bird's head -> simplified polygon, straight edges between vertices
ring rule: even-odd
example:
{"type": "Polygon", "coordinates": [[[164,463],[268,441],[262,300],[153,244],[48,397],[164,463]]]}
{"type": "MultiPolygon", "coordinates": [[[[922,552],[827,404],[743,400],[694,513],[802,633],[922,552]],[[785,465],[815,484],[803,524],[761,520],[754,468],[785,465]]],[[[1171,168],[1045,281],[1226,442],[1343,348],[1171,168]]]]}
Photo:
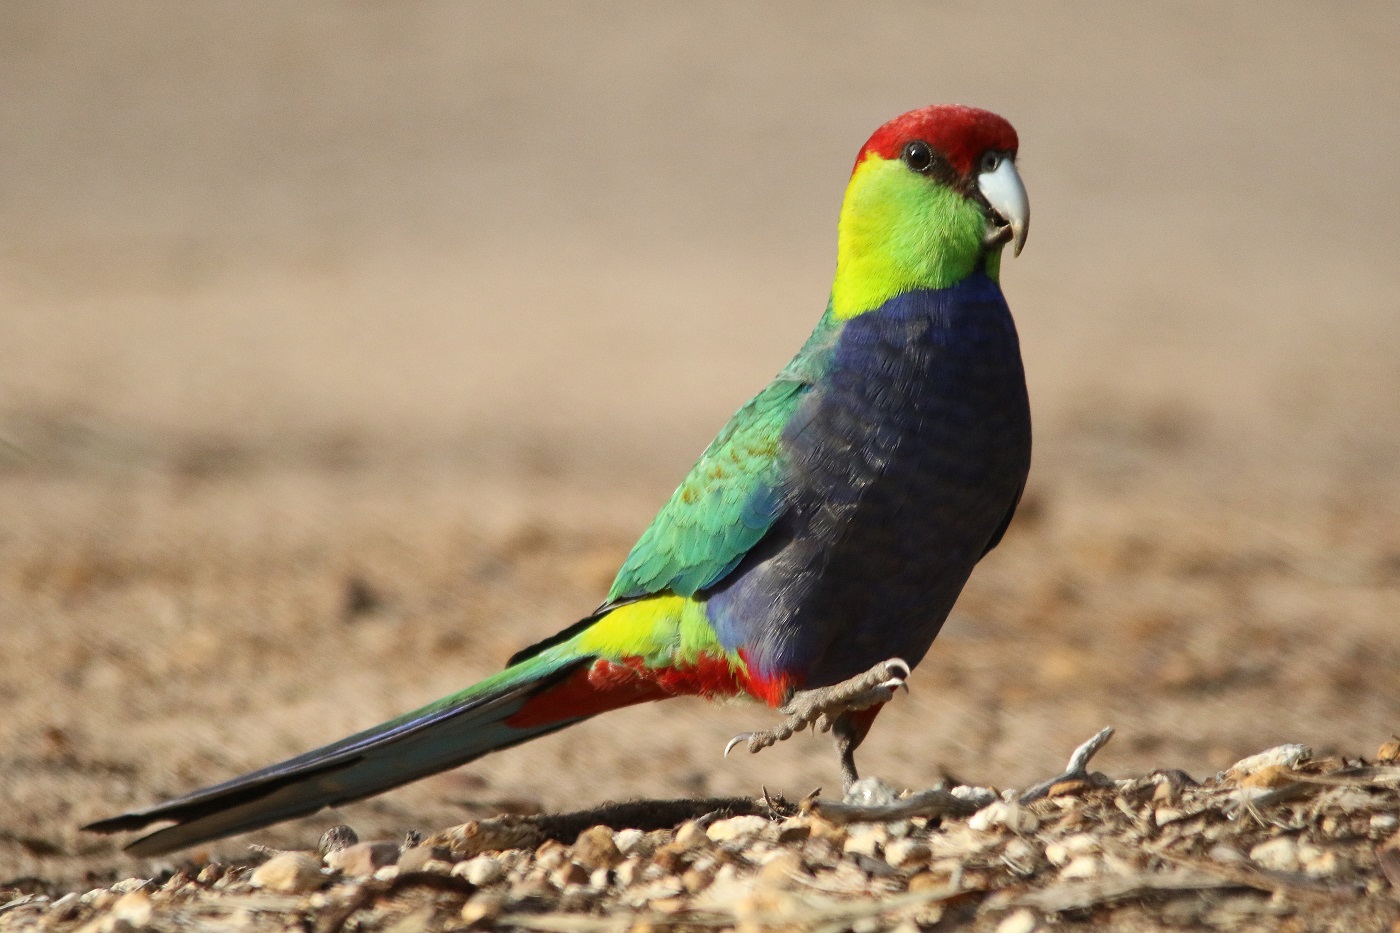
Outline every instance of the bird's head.
{"type": "Polygon", "coordinates": [[[842,320],[873,309],[900,293],[916,289],[948,287],[980,268],[997,277],[1002,246],[1010,243],[1019,255],[1028,231],[1029,203],[1015,164],[1018,136],[1007,120],[987,111],[958,105],[935,105],[906,113],[878,128],[860,151],[844,198],[839,225],[837,271],[832,292],[832,313],[842,320]]]}

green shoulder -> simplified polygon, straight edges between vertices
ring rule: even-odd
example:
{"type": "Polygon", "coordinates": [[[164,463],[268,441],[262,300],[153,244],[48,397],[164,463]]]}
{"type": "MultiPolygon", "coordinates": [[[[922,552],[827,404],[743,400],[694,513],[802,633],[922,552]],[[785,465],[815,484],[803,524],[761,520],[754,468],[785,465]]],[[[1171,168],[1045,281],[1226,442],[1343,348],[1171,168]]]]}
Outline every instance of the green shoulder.
{"type": "Polygon", "coordinates": [[[824,368],[825,360],[839,326],[827,314],[802,350],[774,381],[742,407],[718,434],[630,552],[609,593],[608,604],[662,592],[688,596],[713,586],[727,575],[776,522],[786,508],[788,471],[783,435],[824,368]]]}

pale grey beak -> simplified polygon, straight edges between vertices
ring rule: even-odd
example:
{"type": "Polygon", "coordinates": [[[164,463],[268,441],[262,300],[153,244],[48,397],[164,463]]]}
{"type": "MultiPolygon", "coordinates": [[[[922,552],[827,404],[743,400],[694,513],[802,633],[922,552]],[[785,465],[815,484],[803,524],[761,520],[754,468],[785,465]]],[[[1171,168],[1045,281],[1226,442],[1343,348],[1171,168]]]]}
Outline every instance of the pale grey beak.
{"type": "Polygon", "coordinates": [[[979,173],[977,181],[978,187],[990,206],[1005,222],[1005,226],[988,230],[988,243],[1004,242],[1008,239],[1005,235],[1009,226],[1009,240],[1013,245],[1014,255],[1019,255],[1027,238],[1030,215],[1029,201],[1024,186],[1012,160],[1005,157],[993,171],[979,173]]]}

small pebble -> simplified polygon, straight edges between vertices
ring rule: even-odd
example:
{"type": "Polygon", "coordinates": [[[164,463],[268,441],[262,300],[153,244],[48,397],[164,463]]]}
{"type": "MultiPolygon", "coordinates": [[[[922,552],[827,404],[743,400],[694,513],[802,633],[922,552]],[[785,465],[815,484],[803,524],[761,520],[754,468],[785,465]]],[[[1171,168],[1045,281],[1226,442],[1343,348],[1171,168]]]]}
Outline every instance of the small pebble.
{"type": "Polygon", "coordinates": [[[804,843],[801,850],[805,860],[815,866],[833,866],[840,861],[842,854],[842,848],[831,840],[820,838],[811,838],[804,843]]]}
{"type": "Polygon", "coordinates": [[[119,896],[108,890],[96,889],[87,893],[82,896],[82,900],[87,904],[100,911],[108,909],[116,900],[119,896]]]}
{"type": "Polygon", "coordinates": [[[682,875],[681,880],[684,890],[689,894],[694,895],[699,893],[709,886],[713,878],[713,871],[692,867],[682,875]]]}
{"type": "Polygon", "coordinates": [[[795,819],[790,819],[778,824],[770,824],[770,828],[765,833],[765,837],[769,838],[781,845],[790,845],[802,842],[809,838],[812,832],[812,827],[810,823],[795,819]]]}
{"type": "Polygon", "coordinates": [[[829,840],[839,847],[843,845],[848,834],[846,828],[816,816],[808,822],[810,838],[829,840]]]}
{"type": "Polygon", "coordinates": [[[1090,855],[1081,855],[1072,859],[1060,870],[1060,879],[1067,880],[1085,879],[1095,877],[1102,873],[1102,863],[1098,857],[1090,855]]]}
{"type": "Polygon", "coordinates": [[[801,856],[797,852],[786,851],[779,853],[762,867],[756,878],[756,883],[765,887],[783,889],[793,886],[799,874],[806,872],[801,856]]]}
{"type": "Polygon", "coordinates": [[[397,864],[402,873],[423,871],[428,862],[432,861],[434,853],[432,847],[415,846],[404,849],[399,856],[397,864]]]}
{"type": "Polygon", "coordinates": [[[1294,839],[1287,837],[1278,837],[1258,843],[1250,851],[1249,856],[1252,861],[1264,868],[1281,871],[1297,871],[1299,867],[1298,846],[1294,839]]]}
{"type": "Polygon", "coordinates": [[[843,847],[844,853],[848,855],[864,855],[870,857],[878,857],[888,836],[887,832],[883,826],[877,825],[865,825],[858,828],[848,837],[843,847]]]}
{"type": "Polygon", "coordinates": [[[717,843],[723,843],[762,833],[771,824],[767,819],[756,815],[743,815],[715,821],[705,831],[710,840],[717,843]]]}
{"type": "Polygon", "coordinates": [[[499,860],[488,855],[480,855],[453,866],[451,873],[456,876],[465,878],[469,882],[478,887],[485,887],[499,882],[505,879],[507,873],[505,867],[499,860]]]}
{"type": "Polygon", "coordinates": [[[980,809],[999,799],[997,794],[993,789],[985,787],[965,785],[960,785],[950,790],[951,794],[976,806],[980,809]]]}
{"type": "Polygon", "coordinates": [[[392,842],[382,841],[380,842],[361,842],[328,853],[324,858],[325,865],[333,870],[352,877],[370,877],[379,869],[396,863],[400,852],[398,845],[392,842]]]}
{"type": "Polygon", "coordinates": [[[1316,845],[1301,842],[1297,847],[1297,858],[1305,873],[1315,878],[1326,878],[1337,874],[1340,869],[1341,864],[1335,852],[1316,845]]]}
{"type": "Polygon", "coordinates": [[[318,844],[318,853],[323,858],[331,852],[347,848],[359,842],[358,836],[351,826],[339,824],[327,830],[321,837],[318,844]]]}
{"type": "Polygon", "coordinates": [[[305,894],[318,889],[323,881],[320,861],[308,853],[287,851],[277,854],[253,871],[250,881],[254,887],[290,894],[305,894]]]}
{"type": "Polygon", "coordinates": [[[1163,826],[1171,822],[1182,819],[1185,815],[1183,811],[1176,809],[1167,807],[1163,807],[1156,810],[1154,814],[1154,821],[1157,826],[1163,826]]]}
{"type": "Polygon", "coordinates": [[[117,882],[111,885],[109,890],[119,895],[143,889],[147,887],[150,883],[148,879],[134,878],[129,878],[117,882]]]}
{"type": "MultiPolygon", "coordinates": [[[[1039,850],[1029,842],[1019,837],[1014,837],[1007,842],[1003,852],[1003,858],[1013,863],[1024,866],[1037,861],[1039,850]]],[[[890,864],[894,864],[892,856],[890,864]]],[[[888,848],[887,856],[891,855],[888,848]]]]}
{"type": "Polygon", "coordinates": [[[536,850],[535,855],[534,866],[546,872],[553,871],[562,866],[569,858],[569,852],[563,845],[555,841],[551,840],[545,842],[536,850]]]}
{"type": "Polygon", "coordinates": [[[624,856],[614,841],[612,829],[599,825],[585,830],[578,837],[573,847],[573,860],[590,870],[613,867],[622,861],[624,856]]]}
{"type": "Polygon", "coordinates": [[[984,807],[972,815],[968,820],[967,826],[975,831],[984,832],[996,826],[1003,826],[1012,832],[1021,833],[1033,832],[1039,825],[1039,818],[1028,809],[1013,802],[997,801],[984,807]]]}
{"type": "Polygon", "coordinates": [[[476,924],[493,919],[501,913],[504,901],[497,895],[493,894],[476,893],[463,906],[460,914],[461,920],[469,925],[476,924]]]}
{"type": "Polygon", "coordinates": [[[949,887],[949,875],[940,872],[930,871],[923,871],[916,874],[909,880],[908,889],[911,894],[922,893],[932,891],[943,891],[949,887]]]}
{"type": "Polygon", "coordinates": [[[842,803],[857,806],[889,806],[897,800],[898,794],[895,788],[878,778],[871,777],[858,780],[843,794],[842,803]]]}
{"type": "Polygon", "coordinates": [[[629,887],[637,881],[645,864],[640,858],[630,857],[615,868],[614,875],[620,887],[629,887]]]}
{"type": "Polygon", "coordinates": [[[618,850],[625,855],[631,855],[646,838],[646,834],[640,830],[628,828],[616,832],[613,837],[614,843],[618,850]]]}
{"type": "Polygon", "coordinates": [[[1005,917],[996,927],[996,933],[1031,933],[1036,929],[1037,919],[1034,913],[1028,909],[1023,908],[1005,917]]]}
{"type": "Polygon", "coordinates": [[[568,861],[557,869],[551,874],[550,881],[556,888],[563,889],[572,885],[581,885],[587,883],[589,879],[589,872],[585,867],[573,861],[568,861]]]}
{"type": "Polygon", "coordinates": [[[927,863],[931,855],[929,847],[922,842],[907,837],[889,842],[885,847],[884,853],[887,862],[898,868],[906,868],[927,863]]]}
{"type": "Polygon", "coordinates": [[[111,907],[110,916],[115,921],[128,923],[133,927],[144,927],[150,923],[153,913],[153,903],[151,897],[143,890],[135,890],[120,896],[111,907]]]}
{"type": "Polygon", "coordinates": [[[1240,782],[1240,787],[1272,789],[1295,783],[1293,776],[1296,772],[1290,767],[1279,764],[1271,764],[1259,768],[1244,775],[1240,782]]]}
{"type": "Polygon", "coordinates": [[[695,820],[690,820],[681,825],[676,833],[675,844],[683,849],[690,849],[708,845],[710,841],[705,829],[695,820]]]}
{"type": "Polygon", "coordinates": [[[1238,863],[1243,862],[1247,859],[1242,853],[1228,845],[1222,843],[1218,843],[1211,848],[1207,853],[1207,857],[1215,861],[1226,863],[1238,863]]]}

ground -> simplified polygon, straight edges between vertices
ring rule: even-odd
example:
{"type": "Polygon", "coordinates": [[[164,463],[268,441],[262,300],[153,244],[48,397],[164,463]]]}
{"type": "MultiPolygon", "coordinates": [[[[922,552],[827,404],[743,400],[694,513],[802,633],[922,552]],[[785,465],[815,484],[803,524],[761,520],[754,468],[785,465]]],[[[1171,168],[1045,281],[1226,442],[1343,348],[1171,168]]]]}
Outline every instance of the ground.
{"type": "MultiPolygon", "coordinates": [[[[861,767],[899,786],[928,787],[945,775],[997,787],[1022,786],[1062,766],[1065,750],[1106,723],[1119,734],[1094,764],[1112,776],[1180,767],[1200,779],[1281,741],[1367,756],[1396,729],[1400,672],[1400,276],[1389,231],[1400,184],[1384,167],[1397,147],[1394,9],[1386,2],[1326,11],[1296,3],[1263,21],[1241,9],[1087,7],[1071,21],[1037,4],[916,8],[595,11],[582,6],[190,7],[173,3],[120,10],[17,7],[0,14],[0,169],[7,181],[0,218],[0,699],[0,880],[59,891],[158,869],[75,827],[309,748],[452,691],[596,606],[625,550],[711,434],[796,348],[826,299],[840,191],[859,143],[884,118],[936,99],[998,109],[1018,126],[1034,217],[1026,253],[1003,268],[1028,367],[1038,444],[1028,496],[1003,545],[982,564],[934,649],[862,748],[861,767]]],[[[762,708],[678,702],[626,711],[344,810],[210,847],[213,858],[246,854],[248,842],[305,849],[333,822],[384,839],[527,803],[553,810],[638,795],[805,793],[840,779],[828,743],[805,736],[757,756],[719,757],[728,736],[773,721],[762,708]]]]}

